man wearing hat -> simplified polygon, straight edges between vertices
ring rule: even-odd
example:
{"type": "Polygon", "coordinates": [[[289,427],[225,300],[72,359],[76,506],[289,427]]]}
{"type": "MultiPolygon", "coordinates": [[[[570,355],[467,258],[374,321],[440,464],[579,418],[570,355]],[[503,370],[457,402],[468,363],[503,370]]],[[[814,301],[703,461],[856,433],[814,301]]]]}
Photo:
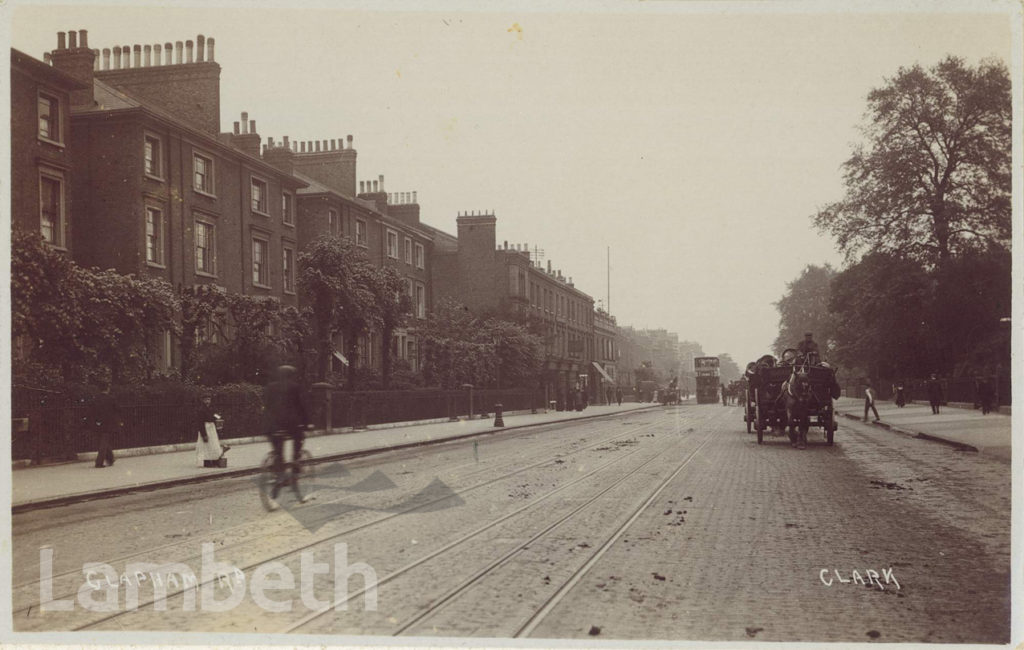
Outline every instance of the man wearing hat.
{"type": "Polygon", "coordinates": [[[806,356],[812,352],[817,354],[819,350],[818,345],[813,339],[813,335],[810,331],[804,334],[804,340],[798,344],[798,350],[801,355],[806,356]]]}

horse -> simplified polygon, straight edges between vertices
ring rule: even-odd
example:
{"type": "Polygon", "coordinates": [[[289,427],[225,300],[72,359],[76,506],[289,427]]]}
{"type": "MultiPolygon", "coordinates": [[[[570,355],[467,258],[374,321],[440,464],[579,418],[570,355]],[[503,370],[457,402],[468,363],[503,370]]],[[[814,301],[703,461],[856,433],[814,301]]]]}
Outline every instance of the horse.
{"type": "Polygon", "coordinates": [[[811,383],[807,374],[794,372],[786,383],[784,388],[786,399],[786,412],[789,428],[789,435],[792,446],[802,449],[806,448],[807,434],[810,424],[809,414],[811,403],[814,397],[811,387],[811,383]]]}

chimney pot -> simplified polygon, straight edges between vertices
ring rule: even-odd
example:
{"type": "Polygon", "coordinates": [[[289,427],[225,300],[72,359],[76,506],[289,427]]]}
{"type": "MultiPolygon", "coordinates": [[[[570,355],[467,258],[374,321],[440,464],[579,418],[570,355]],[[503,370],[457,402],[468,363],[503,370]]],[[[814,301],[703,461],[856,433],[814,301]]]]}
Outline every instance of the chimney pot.
{"type": "Polygon", "coordinates": [[[378,190],[378,181],[372,181],[372,192],[377,194],[378,190]]]}
{"type": "Polygon", "coordinates": [[[244,111],[241,114],[241,133],[244,134],[248,133],[248,113],[244,111]]]}
{"type": "Polygon", "coordinates": [[[267,145],[265,145],[265,149],[267,147],[271,147],[271,149],[274,145],[274,138],[272,137],[268,137],[267,141],[267,145]]]}
{"type": "Polygon", "coordinates": [[[240,124],[237,120],[233,123],[234,129],[234,134],[239,136],[240,132],[240,124]]]}
{"type": "Polygon", "coordinates": [[[173,51],[174,47],[171,42],[166,42],[164,45],[165,54],[164,52],[164,60],[163,65],[173,65],[173,51]]]}
{"type": "Polygon", "coordinates": [[[133,67],[137,68],[141,66],[141,59],[142,49],[140,45],[136,44],[133,48],[134,56],[134,62],[133,67]]]}
{"type": "Polygon", "coordinates": [[[267,144],[263,144],[262,147],[262,153],[265,157],[267,150],[268,146],[267,144]]]}
{"type": "Polygon", "coordinates": [[[197,36],[197,62],[204,62],[205,37],[201,34],[197,36]]]}
{"type": "Polygon", "coordinates": [[[62,31],[57,33],[58,37],[58,45],[57,49],[60,50],[66,49],[66,33],[62,31]]]}
{"type": "Polygon", "coordinates": [[[177,64],[183,64],[183,59],[184,43],[181,41],[175,41],[175,53],[176,51],[175,62],[177,64]]]}
{"type": "Polygon", "coordinates": [[[211,37],[207,39],[207,59],[210,63],[215,61],[214,55],[214,51],[215,39],[211,37]]]}
{"type": "Polygon", "coordinates": [[[321,141],[315,141],[315,150],[316,152],[320,152],[321,141]]]}
{"type": "Polygon", "coordinates": [[[306,142],[304,141],[298,144],[300,144],[300,149],[301,153],[305,153],[306,151],[306,142]]]}
{"type": "Polygon", "coordinates": [[[250,120],[249,123],[249,132],[254,134],[257,132],[256,127],[256,121],[254,120],[250,120]]]}
{"type": "Polygon", "coordinates": [[[52,60],[51,62],[52,57],[50,53],[45,51],[44,56],[44,62],[49,65],[52,65],[52,60]]]}
{"type": "Polygon", "coordinates": [[[102,55],[103,59],[102,70],[110,70],[111,52],[110,48],[103,48],[102,55]]]}
{"type": "Polygon", "coordinates": [[[286,148],[290,147],[289,146],[289,136],[285,135],[287,136],[283,136],[283,146],[286,148]]]}
{"type": "Polygon", "coordinates": [[[417,191],[413,191],[412,194],[412,201],[413,203],[417,203],[417,191]]]}
{"type": "Polygon", "coordinates": [[[151,67],[152,63],[152,46],[148,44],[144,46],[144,63],[145,67],[151,67]]]}
{"type": "Polygon", "coordinates": [[[187,63],[189,64],[193,63],[193,40],[186,40],[186,47],[187,63]]]}
{"type": "Polygon", "coordinates": [[[69,49],[77,49],[77,38],[78,34],[74,31],[68,31],[68,38],[69,40],[68,45],[69,49]]]}
{"type": "Polygon", "coordinates": [[[352,147],[353,140],[353,136],[351,135],[347,135],[346,139],[348,144],[348,148],[351,149],[352,147]]]}
{"type": "Polygon", "coordinates": [[[113,50],[114,68],[115,70],[121,68],[121,50],[120,46],[114,46],[113,50]]]}
{"type": "Polygon", "coordinates": [[[359,181],[359,192],[360,194],[365,193],[365,182],[363,181],[359,181]]]}
{"type": "Polygon", "coordinates": [[[131,66],[131,48],[127,45],[122,45],[122,67],[125,69],[129,69],[131,66]]]}
{"type": "Polygon", "coordinates": [[[83,30],[79,30],[79,46],[82,48],[88,48],[87,34],[87,30],[81,29],[83,30]]]}
{"type": "Polygon", "coordinates": [[[337,147],[337,142],[335,139],[331,139],[330,142],[330,149],[331,151],[335,151],[337,147]]]}

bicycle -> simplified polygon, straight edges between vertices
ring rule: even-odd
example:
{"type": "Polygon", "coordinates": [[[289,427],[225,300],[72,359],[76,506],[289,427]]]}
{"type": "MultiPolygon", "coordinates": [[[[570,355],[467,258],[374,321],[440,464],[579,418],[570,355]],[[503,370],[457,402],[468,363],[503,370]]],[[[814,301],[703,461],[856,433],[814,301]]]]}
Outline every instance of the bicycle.
{"type": "MultiPolygon", "coordinates": [[[[281,489],[290,486],[300,504],[308,501],[310,497],[302,492],[300,488],[300,474],[306,482],[315,480],[315,467],[312,454],[305,447],[300,454],[298,461],[285,462],[282,458],[283,470],[279,476],[274,470],[275,460],[276,455],[273,447],[264,458],[262,462],[258,481],[261,501],[267,511],[275,511],[278,507],[276,500],[281,489]]],[[[277,431],[270,436],[284,439],[281,446],[282,454],[286,454],[285,443],[291,435],[285,431],[277,431]]]]}

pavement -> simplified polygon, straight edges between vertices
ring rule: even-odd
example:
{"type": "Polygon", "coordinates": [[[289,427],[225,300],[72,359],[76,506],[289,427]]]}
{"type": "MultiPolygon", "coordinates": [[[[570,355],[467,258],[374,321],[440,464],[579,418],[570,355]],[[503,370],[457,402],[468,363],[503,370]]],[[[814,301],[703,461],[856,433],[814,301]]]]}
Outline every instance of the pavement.
{"type": "MultiPolygon", "coordinates": [[[[933,414],[929,404],[912,402],[901,408],[889,401],[876,401],[875,405],[880,419],[870,424],[900,434],[947,444],[964,450],[973,451],[1007,461],[1011,461],[1012,434],[1011,419],[1009,415],[993,412],[983,416],[980,410],[942,406],[939,414],[933,414]]],[[[835,401],[835,412],[849,419],[862,420],[864,412],[864,399],[842,397],[835,401]]],[[[869,413],[869,417],[872,421],[874,413],[869,413]]]]}
{"type": "MultiPolygon", "coordinates": [[[[115,450],[115,464],[98,470],[92,460],[45,465],[15,467],[12,472],[11,500],[13,513],[135,492],[159,489],[199,482],[248,475],[256,473],[269,450],[269,444],[263,438],[226,439],[221,442],[232,446],[226,455],[228,468],[206,468],[198,466],[194,447],[161,453],[140,454],[138,450],[115,450]]],[[[317,460],[349,458],[506,430],[610,415],[658,407],[649,403],[625,403],[621,405],[593,405],[582,411],[555,411],[504,415],[504,429],[494,427],[494,418],[421,423],[411,423],[407,426],[390,425],[340,433],[312,432],[303,445],[317,460]]]]}

